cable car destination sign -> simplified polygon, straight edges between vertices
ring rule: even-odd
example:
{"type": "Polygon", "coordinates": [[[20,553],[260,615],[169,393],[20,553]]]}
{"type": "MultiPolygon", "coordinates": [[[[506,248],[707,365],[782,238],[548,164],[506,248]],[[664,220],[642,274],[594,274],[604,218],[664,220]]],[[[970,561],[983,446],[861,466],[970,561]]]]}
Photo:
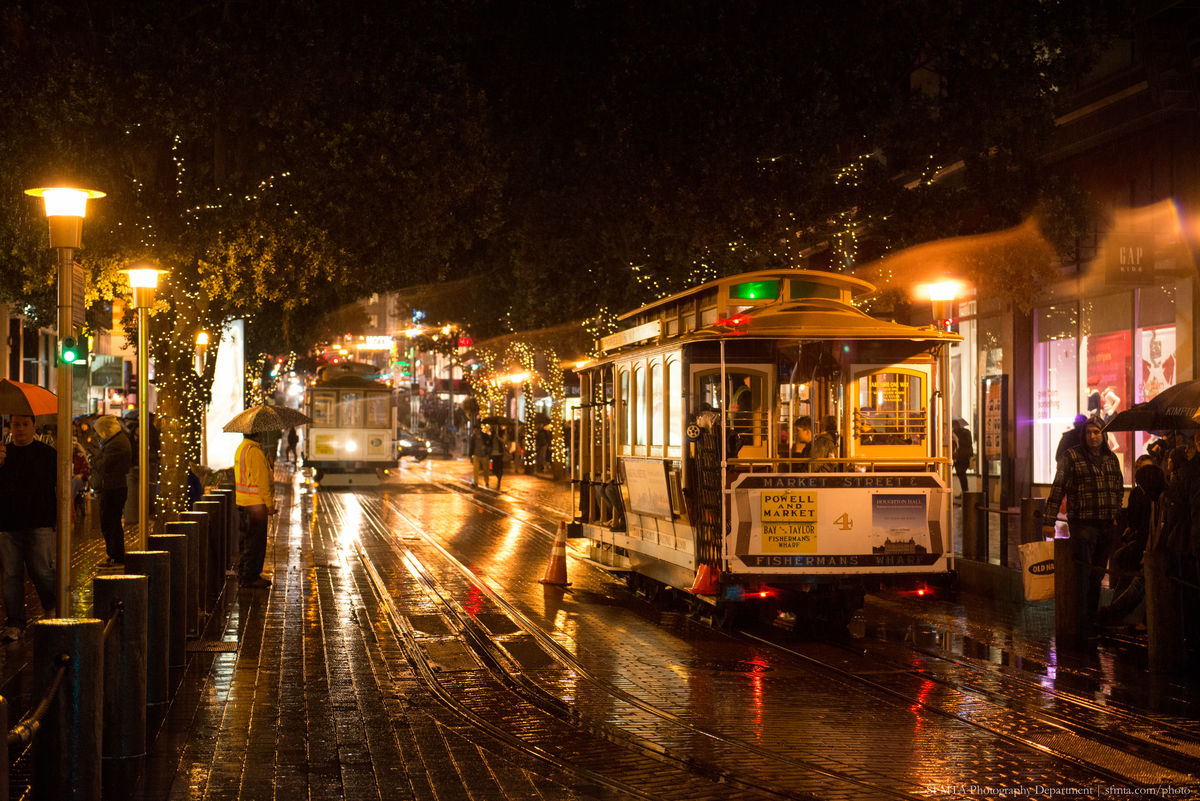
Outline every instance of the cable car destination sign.
{"type": "Polygon", "coordinates": [[[731,572],[762,573],[799,567],[828,569],[834,573],[860,573],[932,565],[944,556],[944,541],[938,520],[947,490],[936,476],[918,474],[836,473],[795,475],[744,474],[733,484],[731,528],[726,551],[734,556],[729,565],[731,572]],[[870,552],[861,554],[864,526],[870,531],[870,552]]]}

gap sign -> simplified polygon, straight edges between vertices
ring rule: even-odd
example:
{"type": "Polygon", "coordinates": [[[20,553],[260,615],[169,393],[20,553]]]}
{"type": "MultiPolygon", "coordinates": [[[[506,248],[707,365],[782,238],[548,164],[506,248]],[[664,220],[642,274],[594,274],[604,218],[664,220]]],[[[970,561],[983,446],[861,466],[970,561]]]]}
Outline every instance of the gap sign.
{"type": "Polygon", "coordinates": [[[1111,235],[1105,249],[1105,266],[1107,283],[1121,285],[1151,285],[1156,283],[1155,276],[1154,236],[1150,234],[1124,234],[1116,233],[1111,235]]]}

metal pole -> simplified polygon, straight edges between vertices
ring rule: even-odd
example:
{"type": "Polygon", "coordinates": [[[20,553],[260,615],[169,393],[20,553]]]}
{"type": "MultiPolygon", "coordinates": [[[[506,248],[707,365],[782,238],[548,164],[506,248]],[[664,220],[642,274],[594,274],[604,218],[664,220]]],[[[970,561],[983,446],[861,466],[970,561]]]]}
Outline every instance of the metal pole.
{"type": "Polygon", "coordinates": [[[147,643],[146,666],[146,705],[165,704],[169,699],[170,582],[171,555],[165,551],[126,551],[125,575],[142,575],[147,577],[147,643]]]}
{"type": "Polygon", "coordinates": [[[149,525],[149,486],[150,482],[148,412],[149,314],[149,308],[144,305],[138,305],[138,390],[137,394],[139,433],[139,481],[138,490],[139,550],[146,550],[149,525]]]}
{"type": "MultiPolygon", "coordinates": [[[[71,550],[73,499],[71,490],[73,477],[72,432],[73,369],[71,365],[57,364],[57,485],[58,491],[56,553],[56,615],[65,618],[70,615],[71,586],[71,550]]],[[[59,258],[58,335],[60,339],[73,335],[73,247],[56,248],[59,258]]]]}
{"type": "Polygon", "coordinates": [[[148,536],[148,546],[153,550],[167,551],[170,555],[170,605],[168,650],[170,667],[185,665],[188,604],[188,537],[183,528],[194,528],[195,523],[168,523],[168,533],[148,536]]]}
{"type": "Polygon", "coordinates": [[[105,640],[103,652],[104,669],[103,732],[102,757],[110,759],[137,757],[146,753],[146,726],[148,591],[148,577],[141,575],[106,575],[93,578],[93,613],[96,618],[107,622],[119,605],[121,610],[105,640]]]}
{"type": "Polygon", "coordinates": [[[34,685],[33,698],[45,697],[61,665],[67,664],[64,678],[42,721],[42,728],[34,742],[31,796],[36,799],[93,799],[97,801],[101,798],[101,769],[103,690],[103,622],[95,619],[41,620],[33,625],[33,656],[31,662],[34,685]]]}

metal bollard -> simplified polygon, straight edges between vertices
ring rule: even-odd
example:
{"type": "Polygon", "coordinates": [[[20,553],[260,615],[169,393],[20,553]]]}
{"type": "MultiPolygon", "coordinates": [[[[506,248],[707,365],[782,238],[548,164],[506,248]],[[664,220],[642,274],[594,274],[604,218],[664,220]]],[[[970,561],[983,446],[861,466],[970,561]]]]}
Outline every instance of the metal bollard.
{"type": "Polygon", "coordinates": [[[39,700],[48,694],[65,654],[69,660],[64,677],[48,708],[33,746],[31,795],[35,799],[93,799],[100,801],[102,788],[101,751],[103,692],[103,622],[95,619],[58,618],[40,621],[32,625],[33,655],[31,664],[34,681],[34,698],[39,700]]]}
{"type": "MultiPolygon", "coordinates": [[[[189,584],[189,598],[195,598],[197,617],[194,630],[189,626],[189,634],[199,635],[206,608],[205,601],[207,573],[207,558],[209,515],[203,511],[189,511],[180,514],[180,521],[196,522],[195,541],[189,543],[188,559],[189,569],[189,583],[194,582],[194,589],[189,584]]],[[[189,617],[189,623],[193,622],[189,617]]]]}
{"type": "Polygon", "coordinates": [[[93,578],[94,616],[107,622],[118,605],[122,608],[104,644],[103,753],[105,759],[140,757],[146,753],[146,678],[148,602],[148,578],[143,575],[107,575],[93,578]]]}
{"type": "Polygon", "coordinates": [[[170,602],[170,554],[165,551],[126,551],[125,575],[144,575],[148,578],[147,597],[147,642],[146,701],[148,706],[165,703],[169,700],[169,654],[170,602]]]}
{"type": "Polygon", "coordinates": [[[1184,600],[1180,585],[1169,577],[1169,571],[1179,563],[1178,555],[1171,551],[1145,551],[1143,558],[1143,573],[1145,584],[1145,604],[1148,646],[1148,665],[1151,671],[1170,672],[1181,670],[1185,664],[1184,631],[1182,611],[1184,600]]]}
{"type": "Polygon", "coordinates": [[[208,514],[209,523],[206,554],[203,556],[205,581],[202,592],[205,597],[205,609],[215,609],[213,604],[223,581],[223,571],[219,571],[219,547],[224,538],[224,519],[219,501],[207,494],[204,500],[194,503],[194,510],[208,514]]]}
{"type": "Polygon", "coordinates": [[[1045,498],[1022,498],[1020,507],[1021,539],[1021,544],[1043,541],[1042,528],[1042,517],[1040,513],[1044,512],[1045,498]]]}
{"type": "Polygon", "coordinates": [[[963,558],[975,561],[988,561],[988,541],[986,533],[986,525],[980,509],[984,504],[984,494],[980,492],[964,492],[962,496],[962,552],[963,558]]]}
{"type": "Polygon", "coordinates": [[[170,522],[165,525],[165,534],[176,534],[185,536],[187,541],[184,555],[186,567],[182,580],[183,586],[181,590],[183,608],[182,613],[184,625],[183,630],[185,636],[193,636],[198,633],[198,572],[196,568],[199,546],[198,524],[192,520],[182,520],[174,522],[170,522]]]}
{"type": "Polygon", "coordinates": [[[170,599],[169,616],[170,623],[168,642],[169,666],[180,666],[186,663],[187,598],[186,600],[188,566],[187,561],[188,539],[185,533],[152,535],[146,539],[148,549],[168,552],[170,556],[170,584],[169,595],[170,599]]]}
{"type": "Polygon", "coordinates": [[[225,539],[221,544],[221,582],[223,587],[227,577],[227,573],[237,554],[237,535],[239,526],[236,518],[235,495],[234,490],[221,488],[212,492],[221,503],[222,513],[225,519],[225,539]]]}
{"type": "Polygon", "coordinates": [[[1087,605],[1089,567],[1077,562],[1081,551],[1077,542],[1069,538],[1065,539],[1055,539],[1055,634],[1057,647],[1064,649],[1077,649],[1083,646],[1087,638],[1087,627],[1090,615],[1087,605]]]}

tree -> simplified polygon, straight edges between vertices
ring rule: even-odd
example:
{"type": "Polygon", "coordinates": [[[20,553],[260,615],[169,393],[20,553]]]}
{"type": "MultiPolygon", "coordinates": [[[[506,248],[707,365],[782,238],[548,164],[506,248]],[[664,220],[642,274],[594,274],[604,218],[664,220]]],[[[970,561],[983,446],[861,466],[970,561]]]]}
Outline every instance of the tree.
{"type": "Polygon", "coordinates": [[[189,412],[211,385],[217,338],[205,377],[194,376],[192,354],[197,331],[218,332],[228,320],[261,312],[280,328],[283,346],[308,321],[355,293],[439,275],[450,260],[493,227],[495,174],[482,132],[483,102],[464,82],[440,4],[413,3],[398,14],[389,4],[308,0],[247,4],[211,3],[184,10],[170,2],[114,2],[84,10],[53,1],[6,9],[4,50],[0,53],[1,165],[8,191],[0,200],[0,236],[5,245],[0,269],[21,300],[37,304],[44,319],[53,316],[43,225],[17,190],[45,183],[56,165],[73,165],[73,180],[109,193],[87,222],[83,260],[89,272],[89,299],[122,292],[119,269],[144,259],[169,271],[154,312],[152,337],[164,448],[162,486],[174,489],[163,505],[169,513],[182,504],[186,465],[195,459],[198,430],[189,412]]]}
{"type": "MultiPolygon", "coordinates": [[[[1041,204],[1068,206],[1076,216],[1087,208],[1069,186],[1047,182],[1041,160],[1057,107],[1124,19],[1127,3],[1074,0],[988,4],[927,0],[824,3],[730,2],[707,0],[665,4],[529,1],[480,4],[471,18],[470,74],[492,101],[495,150],[509,155],[504,225],[477,254],[481,271],[498,271],[489,319],[514,331],[590,316],[599,305],[622,310],[703,279],[756,268],[797,265],[803,256],[823,251],[816,264],[843,270],[902,247],[949,236],[984,233],[1017,226],[1041,204]],[[961,162],[962,168],[947,176],[938,173],[961,162]]],[[[1058,246],[1070,241],[1072,231],[1059,230],[1058,246]]]]}

